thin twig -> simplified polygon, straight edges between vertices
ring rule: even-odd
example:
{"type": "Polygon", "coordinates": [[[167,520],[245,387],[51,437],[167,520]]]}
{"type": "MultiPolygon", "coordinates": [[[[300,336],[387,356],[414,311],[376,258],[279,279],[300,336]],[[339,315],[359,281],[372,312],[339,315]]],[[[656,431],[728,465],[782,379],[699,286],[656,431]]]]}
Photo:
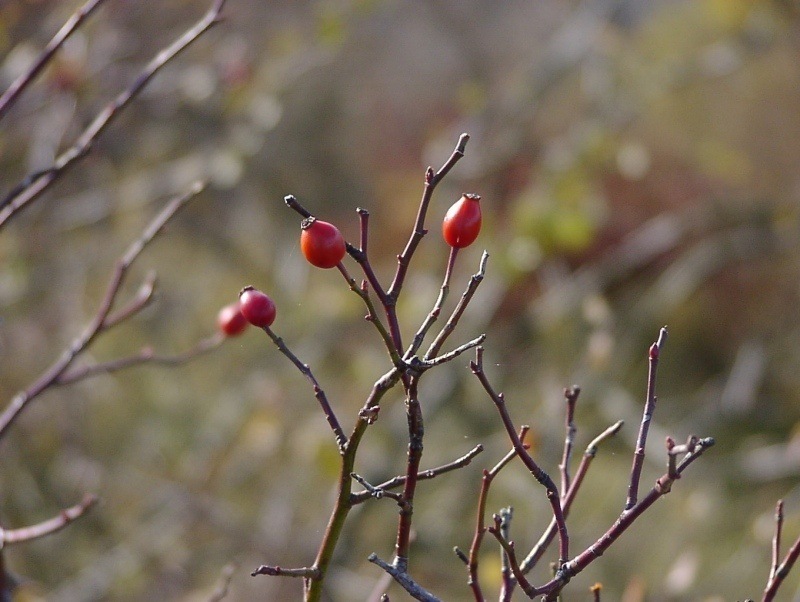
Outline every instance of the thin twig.
{"type": "Polygon", "coordinates": [[[439,294],[432,309],[428,314],[415,335],[411,345],[405,352],[404,357],[409,358],[415,354],[420,347],[427,333],[438,318],[449,293],[449,288],[450,280],[458,252],[458,247],[451,247],[446,268],[445,273],[439,294]]]}
{"type": "Polygon", "coordinates": [[[782,528],[784,519],[783,508],[783,500],[778,500],[775,513],[775,530],[772,545],[772,559],[771,568],[769,576],[769,581],[771,581],[775,578],[780,562],[780,555],[782,528]]]}
{"type": "Polygon", "coordinates": [[[299,360],[295,354],[289,349],[281,337],[276,334],[268,326],[263,329],[283,355],[287,357],[308,380],[312,384],[314,395],[317,399],[330,426],[334,434],[339,452],[343,453],[348,440],[323,390],[320,386],[309,366],[299,360]]]}
{"type": "Polygon", "coordinates": [[[414,501],[420,462],[422,458],[424,430],[422,409],[418,396],[418,386],[419,376],[415,375],[410,378],[407,389],[406,408],[409,438],[406,469],[406,477],[403,487],[402,497],[403,503],[400,507],[393,565],[404,574],[407,568],[411,539],[411,531],[414,501]]]}
{"type": "Polygon", "coordinates": [[[0,415],[0,439],[4,436],[9,428],[28,404],[43,392],[57,383],[78,356],[83,353],[101,332],[119,323],[119,313],[116,318],[110,313],[130,267],[141,253],[179,209],[203,190],[205,184],[197,181],[188,192],[172,199],[144,230],[140,237],[133,242],[117,262],[103,298],[95,315],[82,334],[75,338],[56,361],[46,370],[39,377],[31,386],[15,395],[0,415]]]}
{"type": "MultiPolygon", "coordinates": [[[[596,455],[600,444],[607,439],[617,434],[625,422],[620,420],[606,429],[589,443],[584,453],[569,490],[563,499],[562,504],[565,517],[568,516],[571,506],[577,495],[590,466],[596,455]]],[[[553,517],[545,531],[522,562],[520,566],[523,573],[526,574],[536,566],[557,533],[557,524],[553,517]]]]}
{"type": "Polygon", "coordinates": [[[475,293],[478,287],[484,278],[489,255],[485,250],[481,257],[478,270],[471,278],[468,285],[448,320],[429,347],[424,356],[424,359],[428,359],[438,353],[446,340],[453,331],[475,293]]]}
{"type": "MultiPolygon", "coordinates": [[[[454,461],[438,467],[419,472],[417,476],[418,481],[431,479],[446,473],[466,466],[471,463],[473,458],[483,451],[483,446],[479,443],[467,453],[454,461]]],[[[406,475],[399,475],[373,487],[380,490],[387,491],[401,486],[405,483],[406,475]]],[[[367,490],[356,492],[351,494],[351,501],[353,505],[361,503],[372,497],[372,492],[367,490]]]]}
{"type": "Polygon", "coordinates": [[[151,347],[142,348],[138,354],[109,361],[75,368],[64,373],[55,381],[55,385],[67,385],[100,374],[110,374],[131,367],[144,364],[172,367],[184,364],[203,354],[211,351],[221,345],[227,339],[222,333],[216,333],[198,342],[191,348],[179,354],[169,355],[157,355],[151,347]]]}
{"type": "Polygon", "coordinates": [[[646,400],[634,454],[627,498],[625,505],[626,510],[630,509],[637,503],[639,482],[644,461],[646,444],[649,428],[657,401],[656,390],[656,375],[660,352],[667,338],[667,328],[663,327],[660,331],[658,340],[650,346],[648,355],[649,359],[649,369],[646,400]]]}
{"type": "Polygon", "coordinates": [[[438,184],[464,155],[469,136],[468,134],[462,133],[452,154],[440,169],[435,174],[430,166],[426,172],[424,190],[413,229],[409,239],[403,251],[398,257],[398,264],[394,279],[387,292],[389,296],[396,299],[401,289],[412,257],[421,240],[426,233],[424,225],[428,207],[434,191],[438,184]]]}
{"type": "Polygon", "coordinates": [[[27,86],[35,79],[65,42],[80,26],[92,12],[106,0],[88,0],[85,4],[75,11],[46,46],[44,50],[29,68],[14,80],[7,90],[0,97],[0,120],[4,117],[27,86]]]}
{"type": "Polygon", "coordinates": [[[427,369],[443,364],[456,358],[465,352],[476,347],[484,342],[486,338],[486,334],[481,334],[473,339],[457,347],[449,352],[434,358],[421,360],[418,364],[412,361],[412,366],[418,365],[422,368],[427,369]]]}
{"type": "Polygon", "coordinates": [[[283,568],[279,566],[261,565],[251,573],[251,576],[263,575],[272,576],[282,576],[309,579],[314,579],[318,578],[319,574],[318,570],[314,567],[287,568],[283,568]]]}
{"type": "Polygon", "coordinates": [[[570,487],[570,477],[569,468],[576,432],[576,428],[574,424],[574,418],[575,408],[580,391],[580,387],[576,385],[564,390],[564,395],[566,403],[565,414],[565,428],[566,432],[561,464],[559,466],[561,477],[561,492],[562,496],[566,496],[570,487]]]}
{"type": "Polygon", "coordinates": [[[422,602],[441,602],[441,600],[423,588],[412,579],[404,569],[387,563],[379,558],[376,554],[372,553],[368,558],[370,562],[377,565],[393,577],[398,584],[399,584],[415,599],[422,602]]]}
{"type": "MultiPolygon", "coordinates": [[[[497,475],[518,453],[513,447],[492,469],[483,471],[478,503],[476,525],[471,543],[468,557],[456,548],[456,554],[463,559],[468,569],[468,584],[472,590],[476,602],[483,602],[484,598],[481,590],[478,571],[480,547],[486,531],[485,522],[485,514],[489,491],[493,480],[497,475]]],[[[522,425],[519,434],[520,440],[524,442],[529,429],[528,425],[522,425]]]]}
{"type": "Polygon", "coordinates": [[[472,371],[476,376],[495,405],[500,415],[509,437],[519,457],[537,481],[544,487],[557,524],[559,539],[559,554],[558,567],[562,566],[569,559],[569,538],[558,489],[550,476],[537,464],[524,447],[517,434],[506,407],[504,398],[502,393],[496,393],[487,378],[483,369],[483,348],[479,346],[476,350],[476,359],[470,365],[472,371]]]}
{"type": "Polygon", "coordinates": [[[82,516],[98,502],[98,498],[91,494],[86,494],[81,502],[69,508],[63,509],[57,516],[37,524],[22,528],[6,530],[2,530],[2,545],[31,541],[54,533],[64,528],[82,516]]]}
{"type": "MultiPolygon", "coordinates": [[[[494,522],[494,526],[488,528],[488,532],[492,534],[501,546],[506,562],[518,584],[529,597],[532,598],[540,593],[526,578],[521,571],[516,558],[514,541],[509,541],[504,535],[502,529],[502,517],[498,514],[493,515],[494,522]]],[[[506,576],[504,581],[508,582],[508,577],[506,576]]]]}
{"type": "Polygon", "coordinates": [[[16,213],[35,199],[71,166],[78,160],[87,155],[96,140],[114,119],[142,90],[155,74],[206,31],[221,20],[220,13],[227,0],[215,0],[212,6],[199,21],[185,32],[169,46],[161,50],[145,67],[129,87],[124,90],[101,111],[80,135],[72,146],[59,155],[52,166],[14,188],[0,203],[0,231],[16,213]]]}
{"type": "Polygon", "coordinates": [[[784,580],[788,575],[800,555],[800,535],[793,543],[782,562],[776,566],[776,557],[779,553],[781,533],[783,518],[783,503],[782,500],[777,503],[776,514],[776,525],[775,538],[773,541],[773,563],[770,571],[770,575],[762,598],[762,602],[772,602],[776,595],[784,580]]]}

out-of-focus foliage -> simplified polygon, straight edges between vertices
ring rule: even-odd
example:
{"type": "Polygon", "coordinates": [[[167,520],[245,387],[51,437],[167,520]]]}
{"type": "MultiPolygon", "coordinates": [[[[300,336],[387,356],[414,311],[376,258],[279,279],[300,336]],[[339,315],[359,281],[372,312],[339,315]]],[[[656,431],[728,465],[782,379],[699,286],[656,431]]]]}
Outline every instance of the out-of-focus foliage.
{"type": "MultiPolygon", "coordinates": [[[[412,225],[426,164],[441,165],[462,130],[473,134],[466,157],[438,190],[399,310],[409,338],[435,299],[447,253],[437,228],[444,211],[464,190],[482,194],[485,226],[479,242],[491,253],[488,276],[460,329],[460,341],[486,330],[490,375],[505,390],[514,420],[532,424],[537,459],[555,474],[563,438],[561,388],[580,383],[578,450],[611,421],[626,419],[625,434],[600,453],[570,519],[573,550],[579,551],[604,531],[621,509],[644,392],[647,348],[664,322],[670,326],[643,487],[662,473],[664,436],[713,435],[719,443],[601,559],[570,585],[569,600],[599,580],[610,600],[729,600],[757,596],[766,579],[775,499],[786,497],[786,539],[800,534],[800,404],[798,203],[800,152],[800,7],[791,0],[644,0],[461,2],[228,0],[225,20],[162,72],[71,172],[0,234],[0,392],[5,400],[27,385],[80,331],[97,307],[113,263],[167,197],[200,176],[211,179],[211,189],[186,209],[141,259],[132,282],[152,268],[160,274],[159,303],[92,350],[98,361],[150,346],[177,353],[214,329],[216,311],[248,283],[268,291],[279,305],[275,329],[316,372],[347,431],[372,382],[386,370],[388,359],[338,272],[310,269],[298,251],[298,219],[280,201],[289,192],[356,241],[355,207],[370,209],[373,264],[386,280],[412,225]]],[[[257,564],[308,565],[312,560],[328,515],[338,459],[331,435],[306,382],[262,335],[252,331],[183,368],[139,368],[50,392],[31,407],[0,446],[0,516],[3,527],[34,523],[93,490],[105,501],[82,521],[52,537],[5,552],[11,569],[52,600],[198,600],[207,598],[225,565],[235,563],[230,599],[298,599],[300,582],[248,575],[257,564]]],[[[111,0],[79,31],[1,125],[2,192],[50,162],[151,57],[207,9],[206,1],[111,0]]],[[[468,600],[465,570],[449,549],[468,546],[481,472],[509,448],[491,404],[460,360],[430,376],[422,393],[426,420],[425,467],[448,462],[481,441],[488,450],[469,467],[419,486],[412,574],[446,600],[468,600]]],[[[364,505],[352,515],[329,582],[330,600],[364,600],[382,577],[365,556],[392,552],[396,508],[384,499],[364,505]]],[[[5,88],[79,4],[20,1],[0,3],[0,78],[5,88]]],[[[511,466],[496,481],[489,507],[515,506],[512,536],[521,548],[533,543],[550,516],[542,491],[520,466],[511,466]]],[[[403,401],[391,395],[362,449],[359,472],[374,483],[403,471],[405,452],[403,401]]],[[[454,290],[476,269],[480,247],[460,254],[454,290]]],[[[486,541],[484,584],[497,585],[497,551],[486,541]]],[[[791,598],[800,577],[794,574],[783,593],[791,598]]]]}

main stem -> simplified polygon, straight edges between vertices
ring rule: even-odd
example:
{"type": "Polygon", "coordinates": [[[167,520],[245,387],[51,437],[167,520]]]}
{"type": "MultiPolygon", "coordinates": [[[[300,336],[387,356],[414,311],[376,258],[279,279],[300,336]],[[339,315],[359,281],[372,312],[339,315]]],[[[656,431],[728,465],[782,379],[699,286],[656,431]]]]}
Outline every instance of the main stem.
{"type": "Polygon", "coordinates": [[[321,601],[324,581],[347,517],[354,504],[352,496],[352,479],[351,475],[354,471],[357,453],[360,442],[370,422],[369,411],[377,408],[384,394],[398,382],[400,374],[394,369],[376,382],[355,425],[341,456],[341,468],[338,483],[337,498],[313,566],[317,571],[316,577],[307,579],[304,588],[304,601],[309,602],[321,601]]]}
{"type": "Polygon", "coordinates": [[[409,378],[406,405],[409,435],[408,454],[405,483],[401,498],[396,544],[394,566],[403,572],[407,570],[414,499],[423,448],[424,425],[422,413],[418,397],[418,375],[409,378]]]}

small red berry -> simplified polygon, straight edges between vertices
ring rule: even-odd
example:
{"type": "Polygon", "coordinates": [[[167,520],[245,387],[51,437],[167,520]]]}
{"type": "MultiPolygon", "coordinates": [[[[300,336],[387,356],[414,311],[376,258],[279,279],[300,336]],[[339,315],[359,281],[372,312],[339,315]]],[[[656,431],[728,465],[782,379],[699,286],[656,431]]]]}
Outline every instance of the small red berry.
{"type": "Polygon", "coordinates": [[[326,269],[336,267],[346,255],[346,247],[344,239],[337,227],[329,223],[310,216],[301,223],[302,230],[300,243],[302,252],[306,259],[314,266],[326,269]]]}
{"type": "Polygon", "coordinates": [[[270,326],[274,322],[276,315],[276,306],[269,296],[251,286],[246,286],[240,293],[239,298],[241,313],[247,321],[255,326],[262,328],[270,326]]]}
{"type": "Polygon", "coordinates": [[[475,194],[465,194],[449,208],[443,220],[442,231],[444,239],[451,247],[458,248],[467,247],[475,241],[480,231],[482,219],[481,210],[479,202],[481,197],[475,194]]]}
{"type": "Polygon", "coordinates": [[[237,301],[224,307],[219,311],[217,319],[219,330],[226,336],[236,336],[240,334],[245,330],[249,323],[242,313],[239,302],[237,301]]]}

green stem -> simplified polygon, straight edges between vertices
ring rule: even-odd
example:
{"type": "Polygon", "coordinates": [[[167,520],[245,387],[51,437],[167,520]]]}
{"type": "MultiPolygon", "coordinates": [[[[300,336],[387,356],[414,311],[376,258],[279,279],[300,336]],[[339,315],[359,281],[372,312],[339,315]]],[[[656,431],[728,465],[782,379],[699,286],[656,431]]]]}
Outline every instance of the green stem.
{"type": "Polygon", "coordinates": [[[313,567],[318,571],[316,578],[309,578],[305,585],[305,602],[320,602],[327,570],[330,564],[348,515],[354,504],[351,473],[355,471],[355,462],[360,442],[384,394],[399,381],[400,373],[397,369],[393,369],[376,382],[362,410],[341,456],[341,468],[339,477],[337,498],[313,567]]]}

